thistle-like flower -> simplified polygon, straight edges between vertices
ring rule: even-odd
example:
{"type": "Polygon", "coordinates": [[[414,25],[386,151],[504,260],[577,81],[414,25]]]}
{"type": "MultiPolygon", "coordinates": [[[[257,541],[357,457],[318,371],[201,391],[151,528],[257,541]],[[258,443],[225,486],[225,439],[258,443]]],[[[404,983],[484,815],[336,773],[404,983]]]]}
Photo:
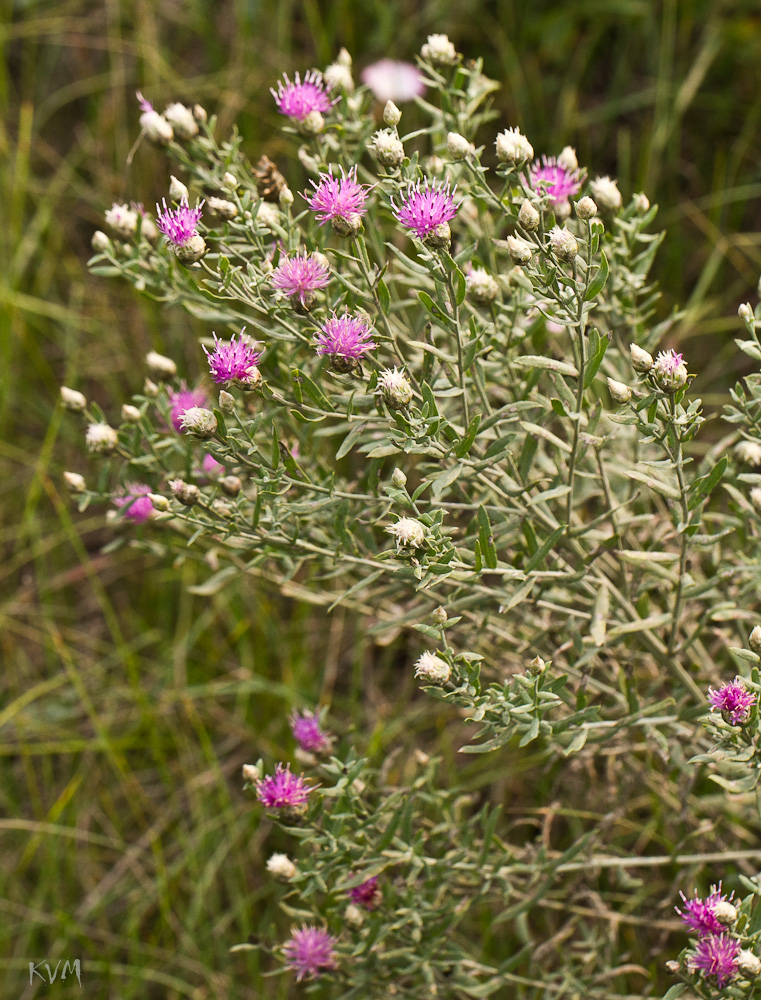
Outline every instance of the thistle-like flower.
{"type": "Polygon", "coordinates": [[[126,204],[114,203],[110,209],[105,212],[105,222],[120,236],[127,239],[136,233],[138,224],[138,212],[126,204]]]}
{"type": "Polygon", "coordinates": [[[424,182],[410,183],[398,207],[392,200],[393,212],[398,221],[408,228],[421,240],[433,234],[441,227],[448,229],[448,222],[455,217],[459,206],[455,201],[449,183],[431,182],[426,178],[424,182]]]}
{"type": "Polygon", "coordinates": [[[203,348],[207,356],[210,372],[215,383],[222,384],[233,382],[246,388],[261,380],[257,367],[262,354],[254,350],[248,339],[244,337],[245,326],[236,342],[234,334],[229,342],[219,340],[214,332],[213,336],[215,343],[214,351],[210,353],[205,347],[203,348]]]}
{"type": "Polygon", "coordinates": [[[727,926],[733,924],[737,918],[737,910],[731,902],[732,894],[728,898],[721,893],[721,883],[717,886],[712,886],[710,894],[704,899],[699,898],[696,891],[693,899],[689,899],[680,891],[680,895],[684,905],[682,909],[675,907],[676,911],[690,931],[701,937],[713,934],[720,934],[725,931],[727,926]]]}
{"type": "Polygon", "coordinates": [[[297,72],[292,82],[285,73],[276,90],[270,89],[280,113],[301,123],[313,112],[324,114],[329,113],[337,99],[331,100],[329,93],[330,89],[319,70],[312,69],[305,74],[303,80],[297,72]]]}
{"type": "Polygon", "coordinates": [[[671,393],[675,392],[686,384],[688,377],[688,372],[682,356],[672,349],[665,352],[659,352],[654,363],[652,374],[659,388],[666,392],[671,393]]]}
{"type": "Polygon", "coordinates": [[[737,727],[748,721],[752,708],[756,702],[756,695],[748,691],[740,677],[736,677],[733,682],[722,684],[717,691],[711,687],[708,691],[708,699],[713,709],[721,713],[726,722],[737,727]]]}
{"type": "Polygon", "coordinates": [[[379,373],[378,382],[378,389],[386,404],[392,409],[402,409],[409,405],[413,397],[413,391],[412,386],[404,371],[395,367],[391,369],[384,369],[379,373]]]}
{"type": "Polygon", "coordinates": [[[181,430],[201,439],[208,439],[216,433],[217,427],[217,419],[212,411],[204,407],[191,407],[186,409],[181,418],[180,425],[181,430]]]}
{"type": "Polygon", "coordinates": [[[541,163],[530,170],[530,179],[532,188],[538,192],[546,191],[551,205],[556,206],[564,202],[568,202],[570,198],[578,193],[581,187],[581,178],[577,169],[570,169],[562,164],[558,158],[543,156],[541,163]]]}
{"type": "Polygon", "coordinates": [[[204,407],[207,403],[207,398],[205,393],[201,388],[189,389],[183,381],[179,390],[170,392],[169,399],[171,422],[175,429],[179,432],[181,428],[182,417],[186,411],[192,407],[204,407]]]}
{"type": "Polygon", "coordinates": [[[386,531],[395,537],[397,544],[397,551],[404,547],[414,548],[418,548],[425,544],[426,538],[426,530],[424,525],[417,519],[408,517],[400,517],[395,523],[387,527],[386,531]]]}
{"type": "Polygon", "coordinates": [[[483,268],[473,268],[465,275],[466,285],[466,290],[473,300],[480,304],[488,304],[494,301],[499,295],[499,286],[494,278],[483,268]]]}
{"type": "Polygon", "coordinates": [[[286,854],[280,853],[273,853],[266,863],[266,870],[275,877],[284,881],[288,881],[296,875],[298,870],[296,866],[286,854]]]}
{"type": "Polygon", "coordinates": [[[362,217],[367,211],[365,204],[369,186],[357,182],[357,170],[356,165],[346,174],[341,167],[342,175],[340,179],[334,176],[331,167],[327,174],[320,174],[318,181],[310,180],[315,192],[306,191],[302,194],[311,210],[315,212],[319,224],[323,225],[330,221],[338,234],[344,236],[356,235],[361,228],[362,217]]]}
{"type": "Polygon", "coordinates": [[[205,242],[197,231],[197,225],[201,218],[203,202],[197,204],[192,210],[185,198],[174,210],[167,207],[166,199],[163,199],[163,212],[160,206],[156,204],[158,229],[165,235],[178,259],[183,263],[194,263],[202,257],[206,250],[205,242]]]}
{"type": "Polygon", "coordinates": [[[335,949],[336,939],[323,929],[312,926],[304,925],[300,928],[294,928],[289,939],[282,948],[287,967],[295,971],[297,981],[319,976],[322,971],[334,969],[337,963],[335,949]]]}
{"type": "Polygon", "coordinates": [[[290,765],[277,764],[275,775],[266,776],[256,782],[256,792],[258,800],[268,809],[282,809],[300,811],[306,808],[309,795],[313,789],[301,775],[295,775],[290,772],[290,765]]]}
{"type": "Polygon", "coordinates": [[[379,886],[377,877],[373,876],[358,885],[348,890],[348,894],[354,904],[360,906],[369,911],[373,910],[379,905],[382,900],[382,893],[379,886]]]}
{"type": "Polygon", "coordinates": [[[294,737],[302,750],[320,755],[331,749],[332,738],[320,728],[318,713],[305,711],[301,712],[294,711],[289,718],[289,723],[294,737]]]}
{"type": "Polygon", "coordinates": [[[318,345],[316,349],[318,354],[329,356],[333,369],[343,373],[353,371],[358,365],[363,355],[377,346],[371,338],[372,330],[364,320],[348,313],[338,316],[334,313],[323,325],[322,331],[317,338],[318,345]]]}
{"type": "Polygon", "coordinates": [[[379,102],[408,102],[425,93],[426,88],[423,77],[419,69],[411,63],[389,59],[383,59],[363,69],[360,75],[362,81],[372,92],[379,102]]]}
{"type": "Polygon", "coordinates": [[[513,166],[521,166],[533,159],[534,155],[534,150],[528,139],[521,133],[518,127],[507,129],[497,135],[495,142],[498,159],[513,166]]]}
{"type": "Polygon", "coordinates": [[[558,258],[565,261],[570,262],[574,260],[578,253],[578,245],[573,233],[564,227],[555,226],[549,233],[549,239],[551,247],[558,258]]]}
{"type": "Polygon", "coordinates": [[[149,486],[139,483],[127,483],[125,491],[122,495],[113,498],[113,502],[118,507],[123,508],[123,516],[137,524],[141,524],[148,520],[154,509],[153,504],[147,495],[152,492],[149,486]]]}
{"type": "Polygon", "coordinates": [[[598,177],[590,182],[590,187],[593,196],[598,205],[603,209],[613,213],[617,212],[622,207],[622,197],[617,185],[617,181],[606,176],[604,177],[598,177]]]}
{"type": "Polygon", "coordinates": [[[720,935],[712,934],[701,938],[696,945],[694,953],[688,958],[688,965],[692,971],[700,971],[705,976],[713,979],[720,989],[737,975],[740,946],[739,941],[725,933],[720,935]]]}
{"type": "Polygon", "coordinates": [[[173,129],[169,121],[155,110],[150,102],[145,99],[138,90],[136,94],[142,113],[139,120],[141,127],[149,139],[154,142],[167,142],[173,140],[173,129]]]}
{"type": "Polygon", "coordinates": [[[422,654],[415,663],[415,677],[422,678],[434,684],[443,684],[447,682],[451,675],[451,669],[448,663],[442,658],[436,654],[427,651],[422,654]]]}
{"type": "Polygon", "coordinates": [[[118,444],[118,436],[117,431],[105,422],[96,422],[89,425],[86,432],[86,445],[88,450],[94,453],[103,454],[107,454],[114,451],[118,444]]]}
{"type": "Polygon", "coordinates": [[[323,254],[305,252],[301,254],[283,258],[270,277],[273,286],[282,294],[288,297],[294,305],[298,304],[302,310],[307,311],[313,304],[318,290],[328,286],[330,279],[330,267],[323,254]]]}

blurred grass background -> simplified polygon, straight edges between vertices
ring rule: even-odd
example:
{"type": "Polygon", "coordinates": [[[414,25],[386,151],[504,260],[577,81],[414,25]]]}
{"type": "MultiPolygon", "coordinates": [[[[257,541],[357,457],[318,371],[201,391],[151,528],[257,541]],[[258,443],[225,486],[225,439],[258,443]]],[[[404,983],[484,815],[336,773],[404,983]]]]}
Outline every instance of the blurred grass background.
{"type": "MultiPolygon", "coordinates": [[[[289,978],[261,981],[256,956],[227,954],[230,945],[269,931],[277,913],[261,870],[263,857],[278,847],[240,793],[239,767],[261,755],[282,756],[287,711],[295,705],[331,702],[342,724],[370,734],[376,752],[435,731],[438,710],[398,677],[408,664],[403,648],[375,649],[350,618],[278,596],[270,585],[248,581],[207,599],[186,589],[204,578],[199,569],[128,547],[107,556],[99,550],[112,537],[99,510],[78,517],[62,487],[63,468],[88,472],[79,422],[56,406],[60,382],[81,389],[112,414],[143,381],[141,358],[151,347],[173,355],[191,376],[200,371],[194,320],[136,300],[124,287],[88,276],[89,238],[113,200],[153,201],[166,189],[170,165],[145,143],[124,167],[139,126],[134,91],[140,87],[160,108],[174,98],[218,112],[222,134],[237,120],[252,159],[266,150],[284,169],[290,141],[281,136],[268,89],[283,71],[326,65],[344,44],[355,58],[355,73],[378,57],[411,58],[429,32],[446,31],[466,57],[484,56],[486,73],[501,81],[499,126],[520,125],[538,152],[556,153],[569,142],[593,173],[618,175],[624,195],[644,189],[670,232],[655,266],[664,291],[663,313],[677,303],[689,308],[678,334],[708,399],[745,370],[731,342],[737,303],[754,298],[760,267],[761,14],[757,3],[725,0],[532,0],[217,0],[6,0],[0,6],[0,539],[0,768],[0,996],[28,998],[43,988],[28,986],[27,961],[82,957],[85,994],[95,997],[243,999],[290,996],[289,978]],[[399,702],[410,705],[402,732],[399,702]]],[[[664,771],[644,812],[651,816],[679,801],[664,771]]],[[[552,777],[541,773],[532,778],[536,797],[552,796],[552,777]]],[[[60,997],[81,995],[69,982],[55,985],[60,997]]],[[[490,793],[500,799],[506,788],[503,776],[490,793]]],[[[453,757],[443,736],[437,749],[453,757]]]]}

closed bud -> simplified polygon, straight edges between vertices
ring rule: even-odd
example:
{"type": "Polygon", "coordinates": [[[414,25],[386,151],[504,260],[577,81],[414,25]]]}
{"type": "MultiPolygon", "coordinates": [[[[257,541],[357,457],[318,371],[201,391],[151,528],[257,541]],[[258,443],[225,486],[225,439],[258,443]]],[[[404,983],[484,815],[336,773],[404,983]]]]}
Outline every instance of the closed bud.
{"type": "Polygon", "coordinates": [[[232,517],[234,513],[234,509],[230,503],[222,499],[215,499],[210,508],[219,516],[228,518],[232,517]]]}
{"type": "Polygon", "coordinates": [[[144,379],[143,392],[145,396],[152,398],[156,398],[160,390],[158,385],[149,378],[144,379]]]}
{"type": "Polygon", "coordinates": [[[233,192],[237,189],[238,185],[237,177],[228,171],[223,174],[222,185],[227,191],[233,192]]]}
{"type": "Polygon", "coordinates": [[[181,479],[174,479],[169,482],[169,486],[176,499],[185,506],[193,506],[200,500],[201,492],[199,488],[194,484],[188,483],[181,479]]]}
{"type": "Polygon", "coordinates": [[[534,231],[539,227],[540,221],[540,214],[534,205],[526,199],[521,206],[518,217],[519,222],[524,229],[530,232],[534,231]]]}
{"type": "MultiPolygon", "coordinates": [[[[288,881],[295,877],[298,871],[297,867],[286,854],[281,853],[277,853],[270,856],[266,864],[267,871],[277,879],[284,881],[288,881]]],[[[251,767],[251,765],[244,765],[244,777],[246,767],[251,767]]]]}
{"type": "Polygon", "coordinates": [[[390,127],[396,127],[402,119],[402,113],[393,101],[388,100],[384,106],[383,117],[384,123],[390,127]]]}
{"type": "Polygon", "coordinates": [[[60,386],[60,396],[63,406],[67,409],[74,412],[82,412],[87,406],[87,401],[85,396],[80,392],[69,388],[65,386],[60,386]]]}
{"type": "Polygon", "coordinates": [[[448,223],[444,222],[435,226],[427,235],[424,240],[427,245],[435,249],[448,249],[451,245],[451,230],[448,223]]]}
{"type": "Polygon", "coordinates": [[[738,317],[746,324],[752,324],[754,321],[754,314],[750,303],[743,303],[738,308],[738,317]]]}
{"type": "Polygon", "coordinates": [[[574,236],[568,229],[555,226],[550,233],[550,244],[553,250],[559,259],[569,262],[573,261],[578,253],[578,245],[574,236]]]}
{"type": "Polygon", "coordinates": [[[293,194],[289,187],[283,186],[279,193],[278,198],[279,205],[282,210],[287,211],[293,204],[295,199],[293,194]]]}
{"type": "Polygon", "coordinates": [[[502,162],[515,166],[521,166],[534,158],[534,150],[527,138],[523,136],[518,128],[510,128],[499,134],[495,141],[497,157],[502,162]]]}
{"type": "Polygon", "coordinates": [[[208,439],[216,433],[217,427],[217,421],[213,412],[207,408],[194,406],[189,408],[182,413],[180,423],[181,429],[200,439],[208,439]]]}
{"type": "Polygon", "coordinates": [[[391,482],[393,487],[400,490],[406,486],[407,478],[404,472],[398,468],[395,468],[391,477],[391,482]]]}
{"type": "Polygon", "coordinates": [[[634,206],[636,211],[640,214],[644,215],[650,208],[650,201],[644,193],[639,193],[634,198],[634,206]]]}
{"type": "Polygon", "coordinates": [[[478,303],[486,305],[494,301],[499,296],[499,286],[494,278],[484,268],[473,268],[470,272],[466,274],[466,289],[468,296],[478,303]]]}
{"type": "Polygon", "coordinates": [[[370,147],[379,163],[387,167],[398,167],[403,162],[405,154],[403,145],[395,133],[389,130],[380,130],[374,136],[370,147]]]}
{"type": "Polygon", "coordinates": [[[91,239],[91,246],[96,252],[103,253],[112,253],[113,249],[111,241],[105,233],[97,229],[94,233],[91,239]]]}
{"type": "Polygon", "coordinates": [[[575,206],[577,217],[583,221],[588,221],[597,215],[598,209],[596,204],[590,196],[585,196],[577,202],[575,206]]]}
{"type": "Polygon", "coordinates": [[[356,928],[360,927],[364,921],[364,915],[361,909],[353,903],[350,903],[346,908],[344,912],[344,918],[346,923],[350,926],[356,928]]]}
{"type": "Polygon", "coordinates": [[[220,486],[227,495],[231,497],[235,497],[240,493],[242,486],[241,479],[237,476],[233,475],[229,475],[220,478],[218,481],[220,486]]]}
{"type": "Polygon", "coordinates": [[[178,203],[189,200],[189,191],[186,185],[172,174],[170,177],[169,196],[172,201],[178,203]]]}
{"type": "Polygon", "coordinates": [[[141,418],[141,413],[139,409],[133,405],[129,404],[123,404],[121,411],[121,421],[134,423],[139,422],[141,418]]]}
{"type": "Polygon", "coordinates": [[[245,782],[249,784],[254,784],[260,780],[262,776],[260,768],[256,765],[246,764],[242,768],[242,775],[245,782]]]}
{"type": "Polygon", "coordinates": [[[235,409],[235,400],[234,396],[225,390],[221,390],[219,396],[219,407],[221,411],[226,414],[232,414],[235,409]]]}
{"type": "Polygon", "coordinates": [[[208,121],[208,116],[206,110],[199,104],[195,104],[192,110],[193,116],[196,121],[200,124],[204,124],[208,121]]]}
{"type": "Polygon", "coordinates": [[[761,973],[761,960],[751,951],[747,949],[742,949],[738,952],[736,960],[738,969],[745,978],[752,980],[757,978],[761,973]]]}
{"type": "Polygon", "coordinates": [[[165,379],[174,377],[177,373],[177,366],[173,360],[155,351],[151,351],[145,356],[145,361],[150,370],[160,378],[165,379]]]}
{"type": "Polygon", "coordinates": [[[594,180],[590,181],[590,187],[594,198],[599,206],[604,210],[613,213],[617,212],[621,208],[622,202],[622,198],[616,181],[607,176],[603,177],[599,177],[594,180]]]}
{"type": "Polygon", "coordinates": [[[528,665],[528,672],[533,676],[541,676],[547,668],[549,664],[538,655],[532,659],[528,665]]]}
{"type": "Polygon", "coordinates": [[[154,509],[160,512],[165,512],[169,510],[171,506],[168,499],[164,496],[159,494],[149,493],[147,496],[153,506],[154,509]]]}
{"type": "Polygon", "coordinates": [[[755,467],[761,465],[761,444],[754,441],[746,440],[742,440],[736,444],[734,451],[737,458],[742,462],[755,467]]]}
{"type": "Polygon", "coordinates": [[[176,136],[181,139],[192,139],[198,132],[198,124],[191,109],[178,102],[169,105],[164,112],[164,118],[169,122],[173,129],[176,136]]]}
{"type": "Polygon", "coordinates": [[[209,197],[206,203],[210,212],[217,217],[227,220],[233,220],[238,214],[238,209],[235,203],[225,199],[214,197],[209,197]]]}
{"type": "Polygon", "coordinates": [[[64,471],[64,480],[71,493],[80,494],[86,492],[86,481],[82,475],[74,472],[64,471]]]}
{"type": "Polygon", "coordinates": [[[450,156],[454,160],[461,160],[466,158],[474,152],[474,147],[465,137],[458,133],[453,132],[449,132],[447,136],[447,150],[450,156]]]}
{"type": "Polygon", "coordinates": [[[749,637],[749,645],[752,650],[758,653],[761,653],[761,625],[757,625],[752,630],[749,637]]]}
{"type": "Polygon", "coordinates": [[[723,925],[727,927],[731,927],[737,922],[738,914],[737,910],[731,902],[724,900],[720,900],[713,906],[713,913],[717,920],[723,925]]]}
{"type": "Polygon", "coordinates": [[[558,166],[563,168],[567,172],[572,173],[578,170],[579,165],[575,149],[569,146],[565,146],[557,158],[557,162],[558,166]]]}
{"type": "Polygon", "coordinates": [[[432,611],[431,616],[432,621],[437,625],[441,626],[441,625],[445,624],[448,619],[447,611],[443,606],[439,606],[432,611]]]}
{"type": "Polygon", "coordinates": [[[634,344],[630,344],[630,354],[632,366],[636,372],[647,373],[653,368],[654,360],[650,354],[646,351],[634,344]]]}
{"type": "Polygon", "coordinates": [[[519,237],[508,236],[507,241],[509,254],[514,263],[519,264],[526,264],[532,259],[533,251],[532,245],[519,237]]]}
{"type": "Polygon", "coordinates": [[[333,231],[339,236],[345,238],[353,237],[359,234],[362,229],[362,216],[358,213],[350,213],[349,215],[343,216],[336,216],[331,221],[333,231]]]}
{"type": "Polygon", "coordinates": [[[620,405],[624,405],[629,403],[632,397],[632,391],[630,387],[619,381],[608,377],[607,380],[608,389],[613,400],[620,405]]]}

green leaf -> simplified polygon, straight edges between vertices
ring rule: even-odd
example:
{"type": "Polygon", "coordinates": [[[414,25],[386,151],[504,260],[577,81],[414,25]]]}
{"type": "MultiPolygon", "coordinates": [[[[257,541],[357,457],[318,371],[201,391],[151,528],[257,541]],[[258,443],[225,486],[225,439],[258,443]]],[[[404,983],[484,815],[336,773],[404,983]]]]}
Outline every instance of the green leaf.
{"type": "Polygon", "coordinates": [[[578,377],[578,371],[574,365],[545,356],[538,356],[527,355],[518,357],[514,360],[513,364],[522,367],[547,370],[556,372],[573,377],[578,377]]]}
{"type": "Polygon", "coordinates": [[[336,460],[340,459],[349,453],[367,426],[363,423],[357,423],[350,431],[340,446],[336,453],[336,460]]]}
{"type": "Polygon", "coordinates": [[[433,480],[431,487],[431,491],[434,497],[437,497],[445,490],[456,481],[462,471],[463,465],[457,465],[446,470],[433,480]]]}
{"type": "Polygon", "coordinates": [[[477,434],[481,421],[481,415],[477,414],[471,421],[466,433],[455,448],[454,453],[459,459],[468,454],[477,434]]]}
{"type": "Polygon", "coordinates": [[[525,568],[525,572],[529,573],[538,567],[553,548],[556,542],[563,534],[566,528],[565,524],[560,524],[548,537],[532,557],[525,568]]]}
{"type": "Polygon", "coordinates": [[[609,342],[607,336],[598,337],[598,344],[595,352],[590,358],[585,369],[583,384],[585,389],[589,387],[594,379],[599,369],[607,349],[609,342]]]}
{"type": "Polygon", "coordinates": [[[485,508],[481,505],[478,509],[477,514],[478,538],[479,552],[482,556],[488,568],[493,569],[497,567],[498,559],[489,517],[485,508]]]}
{"type": "Polygon", "coordinates": [[[388,314],[390,307],[390,296],[388,288],[386,284],[383,280],[379,280],[376,287],[378,293],[378,297],[382,313],[388,314]]]}
{"type": "Polygon", "coordinates": [[[707,498],[718,484],[722,478],[728,463],[728,459],[725,455],[711,470],[708,474],[694,481],[689,491],[690,495],[688,502],[688,509],[692,510],[707,498]]]}
{"type": "Polygon", "coordinates": [[[603,289],[607,281],[609,274],[609,265],[604,251],[601,251],[601,255],[600,264],[594,277],[589,283],[585,297],[585,301],[589,301],[595,298],[603,289]]]}

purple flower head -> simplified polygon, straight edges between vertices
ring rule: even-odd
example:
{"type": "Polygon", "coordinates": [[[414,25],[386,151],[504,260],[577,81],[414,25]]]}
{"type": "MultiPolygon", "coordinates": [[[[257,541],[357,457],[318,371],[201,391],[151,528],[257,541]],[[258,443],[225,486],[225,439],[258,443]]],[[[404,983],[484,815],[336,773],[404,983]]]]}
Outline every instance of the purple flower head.
{"type": "Polygon", "coordinates": [[[709,687],[708,694],[708,699],[712,707],[721,713],[729,723],[736,726],[744,724],[748,720],[752,708],[756,701],[756,695],[746,689],[741,678],[737,676],[733,682],[722,684],[718,690],[709,687]]]}
{"type": "Polygon", "coordinates": [[[229,342],[220,341],[214,333],[215,348],[211,353],[204,347],[207,357],[211,374],[215,383],[227,383],[234,381],[248,384],[262,354],[255,351],[249,342],[248,338],[244,338],[245,326],[236,342],[234,334],[229,342]]]}
{"type": "Polygon", "coordinates": [[[458,206],[453,197],[454,191],[450,192],[449,182],[443,183],[435,181],[431,184],[427,178],[422,185],[420,181],[415,184],[410,184],[399,207],[392,201],[395,218],[416,234],[422,240],[439,226],[450,221],[456,214],[458,206]]]}
{"type": "Polygon", "coordinates": [[[207,453],[205,454],[201,464],[201,469],[203,473],[210,476],[214,476],[218,475],[224,471],[224,465],[217,461],[212,455],[207,453]]]}
{"type": "Polygon", "coordinates": [[[714,978],[716,985],[720,988],[733,979],[737,972],[737,957],[740,950],[740,942],[728,934],[724,933],[719,935],[714,934],[703,937],[698,941],[693,954],[688,960],[690,968],[694,971],[702,971],[705,976],[714,978]]]}
{"type": "Polygon", "coordinates": [[[138,100],[141,111],[145,113],[149,113],[154,111],[153,105],[146,99],[144,97],[140,91],[136,91],[136,96],[138,100]]]}
{"type": "Polygon", "coordinates": [[[275,288],[290,298],[295,298],[303,306],[310,304],[316,291],[327,286],[330,280],[329,266],[321,254],[303,252],[291,257],[285,257],[271,274],[271,281],[275,288]]]}
{"type": "Polygon", "coordinates": [[[180,432],[182,417],[187,410],[194,407],[206,407],[207,399],[205,392],[201,389],[188,389],[183,381],[178,392],[170,392],[169,397],[171,420],[176,431],[180,432]]]}
{"type": "Polygon", "coordinates": [[[677,353],[672,349],[665,352],[659,352],[656,359],[656,363],[662,373],[669,374],[673,374],[683,363],[683,355],[677,353]]]}
{"type": "Polygon", "coordinates": [[[378,877],[372,877],[358,885],[348,890],[348,894],[354,903],[368,910],[372,910],[378,906],[382,899],[382,894],[378,884],[378,877]]]}
{"type": "Polygon", "coordinates": [[[318,345],[316,349],[318,354],[357,360],[361,359],[362,355],[378,346],[370,338],[373,330],[361,319],[348,313],[339,316],[335,313],[322,325],[322,332],[317,336],[318,345]]]}
{"type": "Polygon", "coordinates": [[[699,898],[696,890],[694,898],[688,900],[681,891],[680,894],[685,908],[674,907],[677,912],[690,931],[701,936],[720,934],[726,929],[724,924],[718,918],[716,908],[719,903],[730,903],[733,893],[728,898],[721,893],[721,883],[717,886],[712,886],[710,894],[704,899],[699,898]]]}
{"type": "Polygon", "coordinates": [[[303,82],[297,72],[293,83],[285,73],[283,79],[279,81],[277,91],[270,89],[280,113],[302,122],[311,112],[315,111],[325,114],[329,112],[336,101],[330,99],[328,94],[329,88],[320,72],[313,69],[305,74],[303,82]]]}
{"type": "Polygon", "coordinates": [[[540,190],[540,183],[549,196],[550,203],[554,206],[566,201],[581,190],[581,178],[579,172],[575,170],[569,170],[560,164],[555,157],[543,156],[541,165],[535,166],[530,172],[531,185],[536,190],[540,190]]]}
{"type": "Polygon", "coordinates": [[[152,503],[147,495],[153,491],[147,485],[138,483],[127,483],[124,493],[120,496],[114,498],[113,502],[117,507],[124,508],[123,516],[138,524],[144,523],[150,516],[154,508],[152,503]]]}
{"type": "Polygon", "coordinates": [[[423,95],[426,89],[423,76],[416,66],[406,62],[389,59],[383,59],[363,69],[361,79],[373,93],[377,100],[385,104],[387,101],[398,102],[406,102],[423,95]]]}
{"type": "Polygon", "coordinates": [[[257,782],[256,788],[258,800],[268,809],[298,809],[306,806],[309,795],[314,787],[308,785],[302,775],[293,775],[290,770],[290,765],[285,766],[278,764],[274,775],[267,776],[257,782]]]}
{"type": "Polygon", "coordinates": [[[314,190],[313,194],[307,191],[302,194],[311,210],[315,212],[320,225],[337,218],[344,219],[364,215],[367,211],[365,203],[369,186],[357,182],[357,170],[356,166],[345,173],[341,167],[342,177],[339,179],[332,174],[332,166],[327,174],[320,174],[319,181],[310,180],[314,190]]]}
{"type": "Polygon", "coordinates": [[[289,718],[292,733],[302,750],[319,754],[329,750],[332,742],[330,737],[320,729],[318,712],[312,713],[305,711],[301,713],[294,711],[289,718]]]}
{"type": "Polygon", "coordinates": [[[295,971],[297,981],[318,976],[322,970],[334,969],[336,965],[335,945],[337,940],[324,929],[305,925],[300,928],[294,928],[289,939],[282,948],[287,967],[295,971]]]}
{"type": "Polygon", "coordinates": [[[166,199],[163,199],[163,212],[158,204],[156,205],[157,217],[156,223],[159,230],[176,246],[186,246],[197,234],[196,227],[202,215],[202,207],[204,202],[197,203],[195,208],[190,209],[187,198],[183,198],[179,206],[174,209],[168,209],[166,199]]]}

